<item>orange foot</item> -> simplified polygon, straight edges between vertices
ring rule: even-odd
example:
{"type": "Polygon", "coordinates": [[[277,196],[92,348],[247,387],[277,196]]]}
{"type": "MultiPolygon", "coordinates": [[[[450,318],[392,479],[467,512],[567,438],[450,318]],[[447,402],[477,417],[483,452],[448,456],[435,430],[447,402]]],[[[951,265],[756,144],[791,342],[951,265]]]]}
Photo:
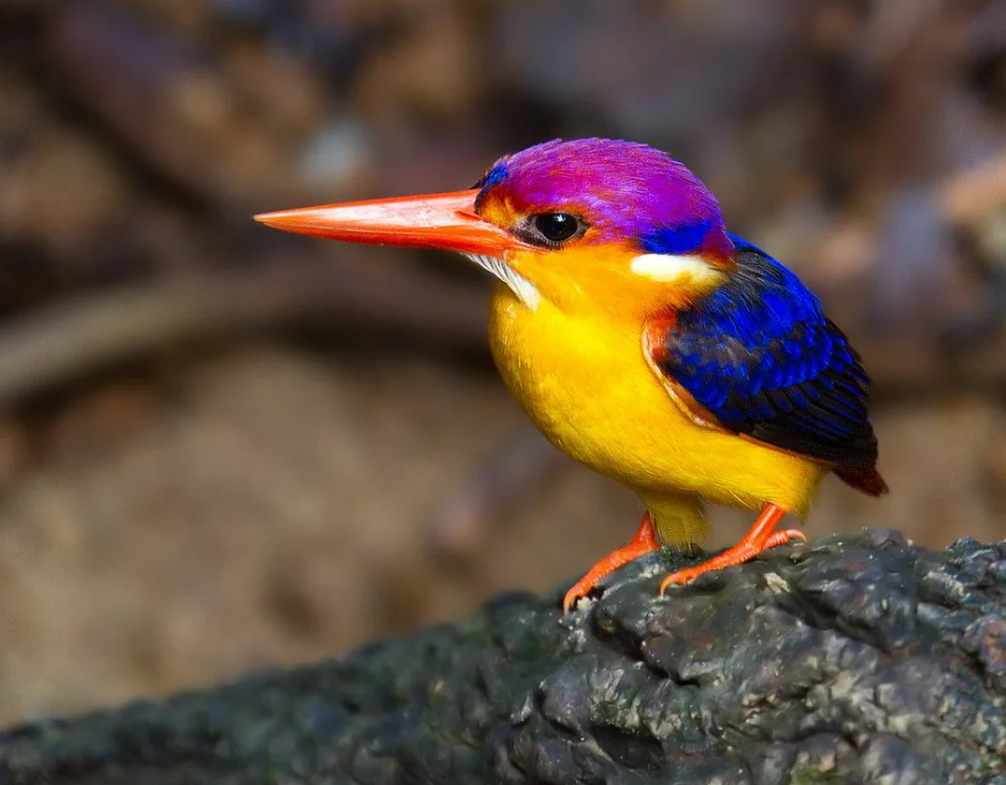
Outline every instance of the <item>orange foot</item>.
{"type": "Polygon", "coordinates": [[[635,559],[660,547],[656,541],[654,527],[650,514],[646,512],[634,537],[627,545],[613,552],[593,566],[566,594],[563,601],[563,613],[568,612],[575,604],[577,600],[584,596],[606,576],[618,568],[635,559]]]}
{"type": "Polygon", "coordinates": [[[746,562],[765,550],[788,542],[794,538],[806,541],[806,537],[800,530],[792,529],[773,531],[774,527],[787,511],[773,504],[767,504],[758,518],[744,537],[739,543],[714,557],[696,566],[673,573],[665,578],[661,584],[659,592],[662,596],[669,585],[684,584],[705,573],[746,562]]]}

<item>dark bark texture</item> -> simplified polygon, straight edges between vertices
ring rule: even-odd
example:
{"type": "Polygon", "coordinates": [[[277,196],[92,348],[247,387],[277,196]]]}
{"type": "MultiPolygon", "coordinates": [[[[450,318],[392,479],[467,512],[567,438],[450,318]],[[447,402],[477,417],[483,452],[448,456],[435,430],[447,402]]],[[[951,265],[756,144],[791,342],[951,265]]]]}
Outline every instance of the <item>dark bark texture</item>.
{"type": "Polygon", "coordinates": [[[314,783],[652,783],[740,785],[744,783],[1006,784],[1006,545],[984,546],[966,539],[937,554],[911,545],[891,531],[871,531],[776,550],[744,566],[713,574],[659,598],[655,593],[663,570],[695,559],[678,553],[655,554],[620,571],[598,599],[565,618],[559,612],[559,594],[543,597],[515,594],[500,597],[464,621],[423,631],[411,638],[377,643],[342,659],[286,672],[259,675],[233,685],[76,718],[39,721],[9,730],[0,737],[0,783],[119,785],[314,783]]]}

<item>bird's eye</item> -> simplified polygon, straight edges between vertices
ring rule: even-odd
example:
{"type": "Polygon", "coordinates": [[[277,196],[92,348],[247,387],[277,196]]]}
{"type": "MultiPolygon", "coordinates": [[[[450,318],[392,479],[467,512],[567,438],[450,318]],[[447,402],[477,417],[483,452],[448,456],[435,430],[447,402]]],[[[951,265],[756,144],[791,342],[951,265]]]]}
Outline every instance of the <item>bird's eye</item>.
{"type": "Polygon", "coordinates": [[[571,238],[580,230],[581,224],[579,220],[571,214],[560,212],[538,214],[533,217],[533,226],[537,233],[549,243],[561,243],[571,238]]]}

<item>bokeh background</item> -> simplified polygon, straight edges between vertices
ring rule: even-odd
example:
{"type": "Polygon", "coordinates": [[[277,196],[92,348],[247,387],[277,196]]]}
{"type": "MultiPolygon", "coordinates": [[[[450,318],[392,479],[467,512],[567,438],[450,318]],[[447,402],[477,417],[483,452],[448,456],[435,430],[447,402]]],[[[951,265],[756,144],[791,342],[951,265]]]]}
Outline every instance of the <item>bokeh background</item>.
{"type": "MultiPolygon", "coordinates": [[[[961,0],[158,0],[0,0],[0,724],[43,713],[75,711],[335,655],[368,640],[461,616],[500,589],[550,589],[631,536],[640,510],[634,497],[555,453],[531,430],[494,375],[483,335],[488,281],[448,255],[342,246],[272,232],[249,221],[254,212],[323,202],[468,187],[497,155],[557,136],[609,135],[647,141],[685,161],[717,191],[731,227],[773,252],[809,282],[861,349],[873,376],[882,468],[894,492],[875,502],[829,480],[808,528],[815,535],[869,525],[901,528],[917,541],[936,548],[961,536],[1002,539],[1006,513],[1006,3],[961,0]]],[[[716,510],[710,547],[737,538],[750,517],[716,510]]]]}

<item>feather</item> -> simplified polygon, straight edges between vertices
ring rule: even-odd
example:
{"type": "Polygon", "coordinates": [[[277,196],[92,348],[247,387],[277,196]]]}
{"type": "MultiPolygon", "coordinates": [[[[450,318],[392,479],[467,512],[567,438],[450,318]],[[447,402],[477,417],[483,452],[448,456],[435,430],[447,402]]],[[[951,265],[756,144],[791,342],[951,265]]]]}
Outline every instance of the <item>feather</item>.
{"type": "MultiPolygon", "coordinates": [[[[686,310],[679,311],[665,332],[651,363],[675,385],[687,392],[696,404],[715,417],[721,427],[774,447],[832,463],[846,470],[843,477],[869,477],[877,459],[877,442],[865,408],[869,380],[857,355],[840,329],[823,314],[819,302],[795,275],[759,249],[737,237],[731,236],[736,252],[736,268],[722,286],[686,310]]],[[[860,483],[877,489],[877,481],[860,483]]]]}

